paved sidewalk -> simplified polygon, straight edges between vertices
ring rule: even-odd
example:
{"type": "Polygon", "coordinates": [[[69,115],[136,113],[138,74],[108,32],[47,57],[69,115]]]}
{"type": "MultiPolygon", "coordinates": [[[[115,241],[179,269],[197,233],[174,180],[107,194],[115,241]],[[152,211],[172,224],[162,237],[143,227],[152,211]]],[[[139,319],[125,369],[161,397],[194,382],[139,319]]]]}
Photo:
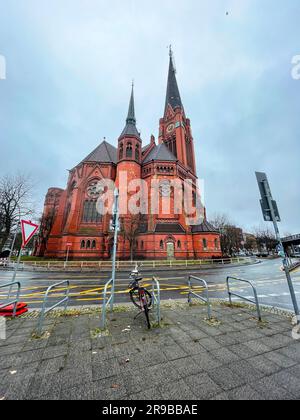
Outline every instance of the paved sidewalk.
{"type": "Polygon", "coordinates": [[[278,315],[264,314],[264,325],[258,326],[254,312],[244,308],[229,308],[222,305],[213,306],[213,314],[221,323],[215,322],[210,324],[204,320],[206,312],[203,306],[189,307],[185,304],[174,304],[172,308],[163,308],[163,328],[146,331],[142,316],[133,322],[134,312],[117,312],[110,315],[109,336],[93,338],[98,332],[100,314],[94,313],[76,316],[47,318],[45,328],[49,333],[46,338],[37,340],[30,337],[37,321],[29,318],[8,321],[8,339],[0,342],[0,399],[92,399],[105,400],[124,399],[139,400],[244,399],[300,399],[300,342],[293,340],[291,333],[292,328],[290,320],[278,315]]]}

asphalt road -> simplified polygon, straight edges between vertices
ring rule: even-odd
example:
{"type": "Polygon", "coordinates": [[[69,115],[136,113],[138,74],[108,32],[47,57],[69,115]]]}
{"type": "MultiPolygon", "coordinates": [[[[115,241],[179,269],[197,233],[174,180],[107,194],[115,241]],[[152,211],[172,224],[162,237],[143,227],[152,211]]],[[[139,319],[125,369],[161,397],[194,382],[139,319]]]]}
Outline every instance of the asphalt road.
{"type": "MultiPolygon", "coordinates": [[[[285,275],[280,269],[281,265],[281,259],[267,260],[255,265],[238,267],[228,267],[207,270],[179,271],[173,270],[161,272],[148,271],[143,273],[146,287],[151,288],[151,279],[154,274],[159,278],[161,286],[161,299],[175,299],[187,297],[187,274],[192,274],[207,280],[212,298],[225,298],[227,295],[225,282],[227,276],[239,277],[252,281],[257,288],[260,302],[264,304],[292,310],[293,308],[285,275]]],[[[70,294],[70,305],[75,306],[84,305],[101,304],[103,288],[108,278],[107,273],[37,273],[20,271],[16,278],[22,282],[22,290],[21,294],[22,300],[28,303],[29,308],[41,308],[45,291],[49,285],[68,279],[71,287],[70,294]]],[[[129,282],[127,273],[119,273],[117,277],[116,290],[117,302],[128,302],[128,286],[129,282]]],[[[0,271],[0,302],[3,302],[6,297],[5,290],[1,289],[1,285],[9,282],[12,276],[12,272],[6,271],[0,271]]],[[[233,284],[233,291],[246,297],[253,297],[252,289],[243,283],[233,284]]],[[[297,297],[300,305],[300,269],[292,274],[297,297]]],[[[60,287],[53,295],[53,304],[63,296],[64,288],[60,287]]]]}

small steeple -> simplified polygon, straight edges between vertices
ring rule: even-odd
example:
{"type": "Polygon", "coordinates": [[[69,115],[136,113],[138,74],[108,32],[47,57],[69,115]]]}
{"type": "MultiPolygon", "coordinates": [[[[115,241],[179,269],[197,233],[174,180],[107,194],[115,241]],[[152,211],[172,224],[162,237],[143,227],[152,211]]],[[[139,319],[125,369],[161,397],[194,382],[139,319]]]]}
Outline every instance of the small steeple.
{"type": "Polygon", "coordinates": [[[132,88],[129,106],[128,113],[126,121],[126,125],[120,137],[130,136],[134,136],[140,138],[139,132],[138,131],[136,127],[135,107],[134,98],[134,83],[132,83],[132,88]]]}
{"type": "Polygon", "coordinates": [[[183,109],[183,107],[179,90],[176,78],[176,71],[174,63],[174,58],[173,53],[171,45],[169,49],[170,60],[168,77],[167,92],[166,96],[165,113],[166,114],[168,106],[169,104],[173,109],[174,110],[179,107],[179,108],[183,109]]]}

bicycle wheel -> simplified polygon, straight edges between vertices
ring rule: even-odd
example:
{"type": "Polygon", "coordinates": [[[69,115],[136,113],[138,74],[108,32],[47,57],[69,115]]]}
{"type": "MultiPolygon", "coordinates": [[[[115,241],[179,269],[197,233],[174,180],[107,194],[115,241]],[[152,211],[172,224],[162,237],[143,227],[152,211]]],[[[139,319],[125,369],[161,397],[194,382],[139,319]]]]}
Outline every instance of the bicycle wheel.
{"type": "MultiPolygon", "coordinates": [[[[141,310],[143,309],[141,305],[140,299],[139,290],[140,289],[136,288],[130,291],[130,298],[133,304],[141,310]]],[[[145,296],[148,309],[150,309],[152,305],[152,296],[146,289],[145,292],[145,296]]]]}

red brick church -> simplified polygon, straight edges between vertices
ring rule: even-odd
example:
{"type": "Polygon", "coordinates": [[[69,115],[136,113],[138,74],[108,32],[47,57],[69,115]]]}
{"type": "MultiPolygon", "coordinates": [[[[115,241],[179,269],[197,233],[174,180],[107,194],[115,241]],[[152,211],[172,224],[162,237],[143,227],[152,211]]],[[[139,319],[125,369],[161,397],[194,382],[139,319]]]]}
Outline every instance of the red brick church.
{"type": "MultiPolygon", "coordinates": [[[[196,195],[197,187],[197,178],[193,140],[190,120],[186,116],[178,86],[171,52],[164,114],[159,123],[159,132],[158,145],[153,135],[149,144],[144,146],[136,125],[134,94],[132,90],[126,124],[118,140],[117,148],[105,141],[70,171],[66,189],[50,188],[46,196],[39,238],[36,249],[36,255],[51,258],[66,258],[67,252],[70,259],[111,259],[112,239],[113,235],[110,229],[111,216],[98,214],[96,205],[99,193],[95,187],[101,179],[111,179],[118,186],[120,182],[120,174],[126,171],[129,182],[134,179],[143,179],[149,186],[153,180],[161,182],[162,190],[168,190],[167,185],[172,179],[190,180],[196,195]]],[[[203,222],[196,225],[188,225],[185,213],[178,214],[173,206],[168,214],[146,214],[135,226],[134,216],[127,215],[122,219],[118,245],[118,259],[191,259],[221,257],[220,234],[207,220],[205,215],[203,222]],[[131,231],[126,233],[126,229],[131,231]]],[[[148,197],[151,201],[150,192],[148,197]]]]}

